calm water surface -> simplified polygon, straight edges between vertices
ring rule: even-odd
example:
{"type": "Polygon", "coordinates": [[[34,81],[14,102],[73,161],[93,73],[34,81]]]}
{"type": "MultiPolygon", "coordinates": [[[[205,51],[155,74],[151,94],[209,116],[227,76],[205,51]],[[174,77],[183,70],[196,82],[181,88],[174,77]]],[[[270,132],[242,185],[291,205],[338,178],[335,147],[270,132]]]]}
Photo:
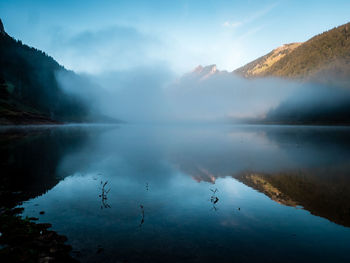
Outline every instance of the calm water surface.
{"type": "Polygon", "coordinates": [[[119,126],[77,126],[23,130],[1,130],[1,146],[2,170],[7,172],[2,181],[14,192],[25,193],[24,216],[39,217],[39,222],[51,222],[55,231],[68,237],[68,243],[74,247],[73,256],[83,262],[350,262],[350,129],[337,127],[242,126],[216,125],[188,126],[160,125],[123,125],[119,126]]]}

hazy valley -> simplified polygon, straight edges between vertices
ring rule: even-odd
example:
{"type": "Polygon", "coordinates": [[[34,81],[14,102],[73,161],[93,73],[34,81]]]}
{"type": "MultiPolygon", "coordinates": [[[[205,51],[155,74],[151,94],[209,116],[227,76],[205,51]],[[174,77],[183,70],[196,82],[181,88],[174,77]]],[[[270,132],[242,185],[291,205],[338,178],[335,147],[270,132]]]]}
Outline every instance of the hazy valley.
{"type": "Polygon", "coordinates": [[[198,263],[227,262],[250,263],[260,262],[273,263],[349,263],[350,237],[350,23],[343,24],[349,19],[350,2],[342,0],[330,1],[207,1],[203,0],[159,1],[124,0],[116,1],[56,1],[2,0],[0,7],[0,263],[7,263],[78,263],[122,263],[171,262],[198,263]]]}
{"type": "Polygon", "coordinates": [[[268,54],[232,72],[218,70],[216,65],[199,66],[191,72],[176,78],[174,74],[157,69],[141,69],[123,75],[117,72],[99,76],[80,75],[67,70],[43,52],[27,46],[7,35],[2,25],[1,34],[1,99],[2,123],[15,124],[78,122],[115,122],[119,120],[135,122],[177,122],[182,121],[217,122],[311,124],[348,124],[350,120],[348,103],[350,96],[349,82],[350,62],[349,52],[350,44],[349,23],[316,36],[303,43],[287,44],[274,50],[268,54]],[[136,95],[133,90],[145,84],[150,86],[149,90],[142,91],[142,100],[134,99],[136,95]],[[212,96],[213,89],[217,95],[212,96]],[[113,103],[114,108],[109,107],[113,103]]]}

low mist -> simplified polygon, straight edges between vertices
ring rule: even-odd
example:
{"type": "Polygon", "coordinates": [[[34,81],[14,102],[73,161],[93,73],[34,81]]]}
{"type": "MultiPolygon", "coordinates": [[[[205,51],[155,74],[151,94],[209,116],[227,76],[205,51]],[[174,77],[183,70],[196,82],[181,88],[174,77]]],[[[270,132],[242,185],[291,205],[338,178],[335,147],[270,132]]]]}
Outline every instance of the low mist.
{"type": "Polygon", "coordinates": [[[322,121],[330,117],[333,113],[329,114],[334,109],[334,114],[342,115],[341,120],[349,119],[348,102],[350,98],[350,93],[348,89],[319,84],[315,84],[297,81],[290,81],[274,78],[246,79],[231,73],[218,71],[213,74],[205,75],[194,71],[179,77],[175,74],[165,65],[155,65],[150,67],[140,67],[127,70],[106,72],[96,75],[77,75],[72,73],[58,72],[56,76],[63,90],[81,96],[89,106],[91,113],[96,113],[127,122],[228,122],[260,121],[289,122],[297,121],[303,122],[304,118],[308,121],[317,121],[315,116],[327,116],[318,119],[322,121]]]}

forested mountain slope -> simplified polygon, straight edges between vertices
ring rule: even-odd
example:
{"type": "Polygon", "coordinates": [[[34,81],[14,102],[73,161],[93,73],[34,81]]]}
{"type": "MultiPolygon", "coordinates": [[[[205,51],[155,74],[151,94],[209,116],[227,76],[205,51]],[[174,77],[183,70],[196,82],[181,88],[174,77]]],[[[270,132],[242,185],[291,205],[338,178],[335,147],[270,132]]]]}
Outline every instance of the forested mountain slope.
{"type": "Polygon", "coordinates": [[[283,46],[274,50],[268,54],[234,71],[236,73],[246,77],[262,77],[269,76],[293,78],[308,79],[317,79],[326,81],[332,79],[347,79],[350,75],[350,22],[318,35],[303,43],[295,43],[283,46]]]}
{"type": "Polygon", "coordinates": [[[75,96],[66,93],[60,88],[55,76],[57,71],[68,71],[60,65],[51,57],[41,51],[23,44],[22,42],[11,37],[5,32],[3,24],[0,19],[0,123],[7,124],[36,123],[45,123],[67,121],[80,121],[86,117],[87,113],[87,107],[83,101],[75,96]]]}

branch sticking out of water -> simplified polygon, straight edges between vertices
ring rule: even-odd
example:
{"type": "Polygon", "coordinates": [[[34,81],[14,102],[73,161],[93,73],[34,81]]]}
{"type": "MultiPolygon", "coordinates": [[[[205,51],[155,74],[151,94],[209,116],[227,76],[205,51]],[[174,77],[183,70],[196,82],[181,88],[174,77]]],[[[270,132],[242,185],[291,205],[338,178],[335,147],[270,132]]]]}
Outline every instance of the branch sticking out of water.
{"type": "Polygon", "coordinates": [[[101,205],[101,209],[106,208],[110,208],[110,206],[107,202],[107,195],[111,189],[110,187],[107,191],[106,188],[107,183],[108,185],[108,181],[107,181],[103,183],[103,182],[102,180],[100,184],[102,185],[101,191],[102,191],[100,195],[99,196],[101,199],[102,204],[101,205]]]}

